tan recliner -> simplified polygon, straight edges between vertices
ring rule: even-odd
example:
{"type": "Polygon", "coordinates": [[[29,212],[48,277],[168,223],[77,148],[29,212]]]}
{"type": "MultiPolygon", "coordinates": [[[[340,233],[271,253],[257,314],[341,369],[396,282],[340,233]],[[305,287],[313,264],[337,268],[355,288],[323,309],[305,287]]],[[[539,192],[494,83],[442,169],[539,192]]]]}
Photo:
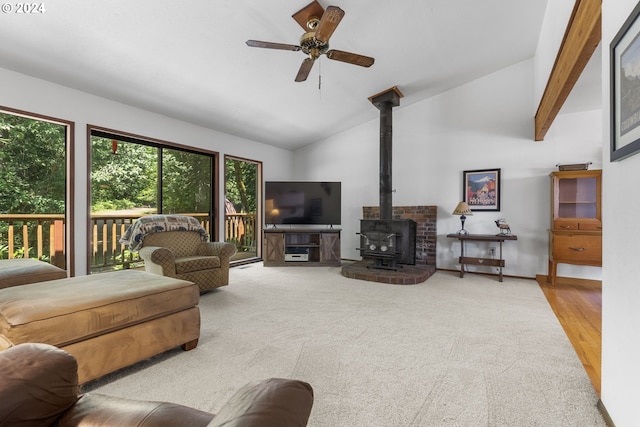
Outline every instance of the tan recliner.
{"type": "Polygon", "coordinates": [[[230,259],[236,252],[236,247],[233,243],[221,242],[203,242],[199,233],[195,231],[186,230],[184,231],[165,231],[148,234],[144,239],[142,247],[139,251],[139,255],[145,262],[145,268],[147,272],[191,281],[197,285],[201,292],[209,291],[218,287],[229,285],[229,267],[230,259]]]}
{"type": "Polygon", "coordinates": [[[160,214],[141,217],[128,228],[124,236],[120,239],[120,243],[128,245],[131,252],[139,251],[139,255],[145,262],[146,271],[155,274],[191,281],[199,287],[201,293],[229,284],[229,260],[236,252],[236,247],[233,243],[219,242],[210,242],[208,233],[196,218],[185,215],[160,214]]]}

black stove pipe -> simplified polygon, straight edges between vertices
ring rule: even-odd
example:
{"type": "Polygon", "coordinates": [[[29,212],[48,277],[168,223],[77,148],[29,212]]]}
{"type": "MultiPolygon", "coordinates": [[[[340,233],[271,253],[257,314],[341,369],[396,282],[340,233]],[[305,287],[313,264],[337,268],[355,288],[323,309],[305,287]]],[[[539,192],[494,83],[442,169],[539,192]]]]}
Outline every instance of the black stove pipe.
{"type": "Polygon", "coordinates": [[[393,104],[389,101],[380,104],[380,151],[379,155],[380,169],[379,198],[380,196],[380,219],[384,220],[388,220],[392,219],[392,194],[393,190],[392,183],[392,109],[393,104]]]}
{"type": "Polygon", "coordinates": [[[368,99],[380,110],[380,154],[380,181],[379,185],[380,191],[380,220],[392,220],[392,195],[393,191],[392,182],[392,108],[399,105],[399,99],[403,96],[396,86],[389,89],[377,95],[372,96],[368,99]]]}

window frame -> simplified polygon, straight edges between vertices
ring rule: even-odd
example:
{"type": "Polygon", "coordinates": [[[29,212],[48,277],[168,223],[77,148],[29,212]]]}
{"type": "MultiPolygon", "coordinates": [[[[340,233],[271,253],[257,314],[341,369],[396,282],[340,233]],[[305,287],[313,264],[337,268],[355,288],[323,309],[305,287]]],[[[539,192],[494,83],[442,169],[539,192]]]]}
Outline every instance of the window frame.
{"type": "Polygon", "coordinates": [[[64,248],[65,246],[65,260],[66,270],[70,276],[75,276],[74,247],[75,225],[74,216],[74,198],[75,190],[73,176],[73,172],[75,168],[75,122],[68,120],[17,109],[0,105],[0,112],[7,114],[50,123],[63,126],[65,127],[65,211],[64,215],[65,219],[64,248]]]}

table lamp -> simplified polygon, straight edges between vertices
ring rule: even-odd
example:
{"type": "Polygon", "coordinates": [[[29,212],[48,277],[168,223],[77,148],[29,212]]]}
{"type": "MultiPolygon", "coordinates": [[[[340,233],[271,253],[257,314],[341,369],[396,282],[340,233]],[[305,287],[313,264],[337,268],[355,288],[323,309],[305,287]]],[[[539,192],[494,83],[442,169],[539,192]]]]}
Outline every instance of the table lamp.
{"type": "Polygon", "coordinates": [[[468,231],[464,230],[464,226],[466,215],[474,215],[466,202],[462,201],[457,205],[452,214],[455,215],[460,215],[461,224],[462,228],[458,232],[457,234],[468,234],[468,231]]]}

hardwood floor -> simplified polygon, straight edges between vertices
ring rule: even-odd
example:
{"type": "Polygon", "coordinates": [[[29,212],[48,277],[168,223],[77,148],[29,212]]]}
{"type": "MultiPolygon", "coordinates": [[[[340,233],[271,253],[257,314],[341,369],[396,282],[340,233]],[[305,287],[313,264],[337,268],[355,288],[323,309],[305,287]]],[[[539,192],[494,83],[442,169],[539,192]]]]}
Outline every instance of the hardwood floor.
{"type": "Polygon", "coordinates": [[[601,323],[602,304],[601,283],[592,281],[584,281],[573,279],[559,278],[555,288],[551,284],[546,282],[546,276],[538,276],[538,283],[573,346],[583,365],[599,397],[600,396],[601,376],[601,336],[602,332],[601,323]]]}

